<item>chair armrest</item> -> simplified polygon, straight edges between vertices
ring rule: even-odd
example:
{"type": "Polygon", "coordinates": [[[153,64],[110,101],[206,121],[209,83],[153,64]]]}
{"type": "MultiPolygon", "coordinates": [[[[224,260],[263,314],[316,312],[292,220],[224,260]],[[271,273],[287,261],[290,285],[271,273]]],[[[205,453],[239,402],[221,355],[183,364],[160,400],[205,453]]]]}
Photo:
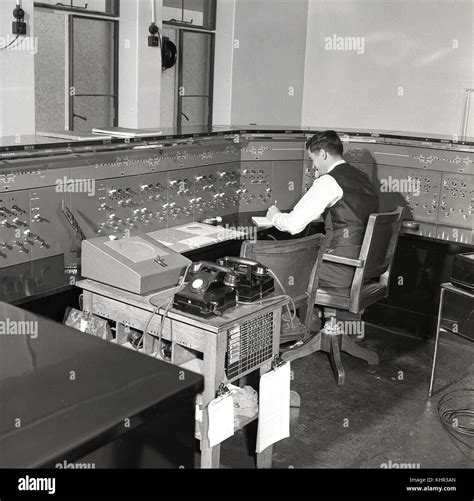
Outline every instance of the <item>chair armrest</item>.
{"type": "Polygon", "coordinates": [[[327,253],[323,253],[323,261],[331,262],[339,264],[347,265],[352,266],[358,268],[363,267],[365,263],[363,260],[356,259],[340,256],[327,253]]]}

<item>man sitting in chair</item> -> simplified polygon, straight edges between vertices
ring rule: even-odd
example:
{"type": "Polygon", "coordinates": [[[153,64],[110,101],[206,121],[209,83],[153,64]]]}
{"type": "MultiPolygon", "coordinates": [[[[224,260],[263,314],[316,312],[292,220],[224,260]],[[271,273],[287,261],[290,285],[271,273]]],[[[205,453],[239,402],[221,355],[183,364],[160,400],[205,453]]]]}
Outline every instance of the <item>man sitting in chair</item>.
{"type": "MultiPolygon", "coordinates": [[[[302,231],[310,222],[323,216],[329,244],[326,252],[350,258],[358,258],[366,227],[370,214],[378,212],[379,207],[378,196],[368,176],[345,161],[342,156],[343,152],[342,142],[335,131],[330,130],[315,134],[305,145],[316,170],[316,178],[312,186],[299,201],[290,213],[283,213],[275,206],[271,206],[267,213],[267,217],[277,229],[294,235],[302,231]]],[[[354,274],[354,268],[350,266],[323,262],[319,274],[319,287],[338,287],[347,288],[351,286],[354,274]]]]}

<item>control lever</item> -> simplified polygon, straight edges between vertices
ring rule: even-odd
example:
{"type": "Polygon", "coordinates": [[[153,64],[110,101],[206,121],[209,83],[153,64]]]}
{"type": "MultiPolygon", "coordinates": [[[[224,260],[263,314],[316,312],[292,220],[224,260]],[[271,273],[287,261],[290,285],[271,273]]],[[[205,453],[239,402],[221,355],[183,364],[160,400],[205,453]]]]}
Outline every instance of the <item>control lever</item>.
{"type": "Polygon", "coordinates": [[[70,224],[75,233],[77,234],[81,241],[86,239],[86,237],[83,231],[72,212],[70,210],[64,203],[64,201],[62,201],[62,205],[61,210],[70,224]]]}

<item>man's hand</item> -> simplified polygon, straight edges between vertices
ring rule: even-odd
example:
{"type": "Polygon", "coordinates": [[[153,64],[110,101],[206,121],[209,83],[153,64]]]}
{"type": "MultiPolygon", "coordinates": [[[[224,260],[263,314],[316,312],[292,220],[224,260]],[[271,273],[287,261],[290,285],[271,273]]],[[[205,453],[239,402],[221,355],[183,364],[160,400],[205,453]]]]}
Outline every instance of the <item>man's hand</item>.
{"type": "Polygon", "coordinates": [[[269,219],[272,223],[274,217],[281,212],[275,205],[272,205],[268,210],[266,215],[267,219],[269,219]]]}

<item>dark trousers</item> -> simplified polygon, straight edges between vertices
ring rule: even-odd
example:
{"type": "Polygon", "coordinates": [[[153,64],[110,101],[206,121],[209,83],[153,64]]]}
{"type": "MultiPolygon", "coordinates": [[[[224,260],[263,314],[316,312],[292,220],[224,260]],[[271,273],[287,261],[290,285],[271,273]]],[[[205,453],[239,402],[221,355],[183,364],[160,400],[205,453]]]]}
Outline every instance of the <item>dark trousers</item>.
{"type": "MultiPolygon", "coordinates": [[[[355,271],[354,267],[332,263],[323,260],[319,274],[319,287],[330,287],[347,288],[351,286],[355,271]]],[[[356,246],[348,247],[327,248],[326,253],[357,259],[359,256],[360,250],[360,246],[356,246]]]]}

